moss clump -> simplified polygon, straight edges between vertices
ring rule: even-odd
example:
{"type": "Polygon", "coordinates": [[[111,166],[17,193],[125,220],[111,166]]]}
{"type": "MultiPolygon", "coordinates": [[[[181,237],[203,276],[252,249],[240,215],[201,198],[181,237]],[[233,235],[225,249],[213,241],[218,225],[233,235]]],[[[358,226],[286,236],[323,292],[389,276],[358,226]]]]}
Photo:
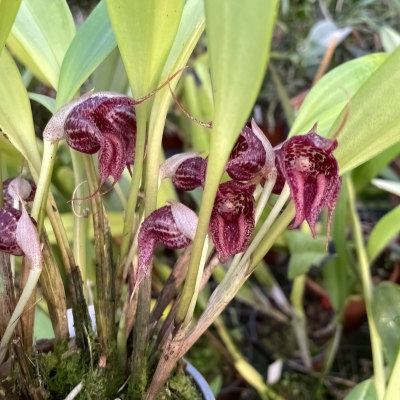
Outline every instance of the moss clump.
{"type": "Polygon", "coordinates": [[[110,356],[107,370],[105,374],[91,368],[82,361],[78,352],[68,352],[66,343],[56,347],[53,352],[39,355],[39,363],[43,384],[48,394],[48,399],[56,399],[65,398],[75,386],[82,382],[84,387],[75,399],[79,400],[95,398],[103,399],[114,398],[123,380],[114,362],[114,357],[110,356]]]}
{"type": "Polygon", "coordinates": [[[203,400],[203,396],[199,392],[195,383],[190,376],[186,375],[181,367],[178,367],[174,372],[167,382],[162,392],[157,396],[156,400],[167,400],[171,399],[178,400],[203,400]]]}

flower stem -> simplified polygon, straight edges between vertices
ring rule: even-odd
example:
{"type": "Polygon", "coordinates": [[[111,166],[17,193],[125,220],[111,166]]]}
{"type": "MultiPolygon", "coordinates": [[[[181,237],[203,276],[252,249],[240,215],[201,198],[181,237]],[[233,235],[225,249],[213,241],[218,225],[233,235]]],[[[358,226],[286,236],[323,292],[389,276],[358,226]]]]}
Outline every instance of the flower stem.
{"type": "Polygon", "coordinates": [[[350,176],[346,181],[347,185],[349,199],[350,213],[352,219],[354,240],[355,242],[358,259],[359,272],[362,280],[363,293],[366,306],[367,316],[370,332],[370,336],[373,360],[374,374],[374,379],[378,400],[383,400],[385,393],[385,384],[386,380],[385,376],[384,361],[382,351],[382,344],[374,321],[372,315],[372,282],[370,274],[370,268],[367,255],[364,244],[363,239],[360,221],[355,206],[355,190],[350,176]]]}

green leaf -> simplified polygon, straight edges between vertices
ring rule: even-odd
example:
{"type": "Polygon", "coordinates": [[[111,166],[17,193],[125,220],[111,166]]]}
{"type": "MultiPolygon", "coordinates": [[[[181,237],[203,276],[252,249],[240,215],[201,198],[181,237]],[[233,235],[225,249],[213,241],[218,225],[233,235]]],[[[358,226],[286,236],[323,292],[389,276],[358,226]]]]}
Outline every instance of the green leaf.
{"type": "Polygon", "coordinates": [[[359,192],[364,188],[370,183],[371,179],[375,178],[386,166],[400,154],[400,143],[390,147],[379,154],[365,163],[357,167],[353,172],[353,179],[356,191],[359,192]]]}
{"type": "Polygon", "coordinates": [[[400,44],[400,34],[389,26],[385,26],[380,29],[379,33],[381,42],[383,47],[386,52],[390,53],[394,51],[400,44]]]}
{"type": "Polygon", "coordinates": [[[73,19],[67,4],[65,0],[25,0],[21,6],[9,37],[7,43],[12,53],[42,81],[57,89],[60,69],[64,56],[75,33],[75,27],[73,19]]]}
{"type": "Polygon", "coordinates": [[[14,61],[6,49],[4,49],[0,56],[0,76],[3,77],[0,81],[0,127],[13,145],[38,171],[40,167],[40,158],[36,143],[35,135],[29,99],[18,69],[14,61]]]}
{"type": "MultiPolygon", "coordinates": [[[[254,104],[264,76],[270,52],[270,46],[277,8],[277,0],[232,0],[228,2],[219,0],[205,0],[206,24],[214,99],[214,114],[211,140],[210,159],[213,153],[218,154],[219,162],[222,168],[241,130],[247,119],[254,104]]],[[[220,171],[213,171],[217,176],[220,171]]]]}
{"type": "Polygon", "coordinates": [[[43,106],[49,111],[53,114],[54,114],[55,110],[55,102],[56,102],[54,98],[44,95],[32,92],[28,93],[30,99],[35,101],[42,105],[43,106]]]}
{"type": "Polygon", "coordinates": [[[155,88],[165,64],[178,28],[184,4],[184,0],[108,0],[107,3],[110,17],[121,54],[128,76],[134,97],[141,97],[147,95],[155,88]]]}
{"type": "Polygon", "coordinates": [[[78,31],[65,55],[61,68],[57,97],[57,109],[72,99],[80,87],[95,69],[101,64],[117,45],[108,14],[106,3],[101,1],[78,31]]]}
{"type": "Polygon", "coordinates": [[[378,400],[373,380],[369,379],[357,384],[345,398],[345,400],[378,400]]]}
{"type": "Polygon", "coordinates": [[[368,242],[367,248],[368,256],[371,263],[393,238],[399,233],[400,229],[399,220],[400,222],[400,205],[395,208],[382,217],[375,226],[370,235],[368,242]]]}
{"type": "Polygon", "coordinates": [[[392,367],[398,353],[400,344],[400,286],[391,282],[383,282],[375,288],[373,293],[372,310],[372,315],[382,342],[384,354],[390,368],[392,367]]]}
{"type": "Polygon", "coordinates": [[[325,75],[310,91],[302,105],[291,129],[289,136],[305,134],[309,131],[316,122],[318,123],[318,132],[321,136],[328,137],[328,133],[332,125],[340,113],[346,105],[348,101],[346,90],[350,99],[350,107],[349,118],[351,117],[354,107],[351,98],[376,70],[388,57],[385,53],[368,55],[345,63],[337,67],[325,75]]]}
{"type": "Polygon", "coordinates": [[[290,256],[288,276],[291,280],[292,279],[303,274],[307,273],[311,266],[320,264],[323,259],[327,256],[326,247],[326,238],[319,236],[314,240],[311,235],[300,230],[292,230],[294,231],[289,231],[285,234],[288,241],[291,258],[290,256]]]}
{"type": "MultiPolygon", "coordinates": [[[[400,86],[400,48],[398,48],[379,67],[351,99],[349,116],[338,138],[339,143],[335,155],[338,161],[341,174],[353,169],[400,141],[399,131],[400,127],[400,91],[393,89],[400,86]]],[[[332,136],[342,122],[343,116],[343,111],[332,127],[328,136],[332,136]]]]}
{"type": "Polygon", "coordinates": [[[1,53],[15,19],[20,6],[22,0],[16,0],[11,2],[3,0],[4,1],[0,1],[0,53],[1,53]]]}

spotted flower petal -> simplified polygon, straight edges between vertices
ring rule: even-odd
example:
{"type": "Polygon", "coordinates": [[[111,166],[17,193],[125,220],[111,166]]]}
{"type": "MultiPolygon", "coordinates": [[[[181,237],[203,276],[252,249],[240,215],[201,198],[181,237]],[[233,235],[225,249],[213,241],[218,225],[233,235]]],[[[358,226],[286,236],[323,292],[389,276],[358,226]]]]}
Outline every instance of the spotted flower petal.
{"type": "Polygon", "coordinates": [[[306,219],[314,238],[316,234],[315,225],[319,215],[324,207],[328,207],[328,237],[331,219],[333,215],[341,185],[341,178],[338,174],[338,164],[332,153],[337,148],[337,141],[324,138],[315,133],[316,125],[310,132],[303,136],[294,136],[284,143],[276,152],[278,179],[274,189],[275,193],[279,193],[283,186],[284,181],[288,182],[290,190],[296,209],[295,219],[291,227],[296,228],[306,219]]]}
{"type": "Polygon", "coordinates": [[[156,246],[160,244],[170,249],[180,249],[188,246],[194,235],[197,225],[197,217],[195,213],[187,207],[179,203],[174,203],[156,210],[147,217],[143,222],[140,229],[138,237],[138,265],[135,279],[131,284],[131,289],[132,293],[136,290],[146,275],[150,273],[153,253],[156,246]]]}
{"type": "Polygon", "coordinates": [[[248,185],[234,181],[230,181],[220,185],[216,197],[212,213],[210,220],[209,231],[217,251],[220,261],[225,262],[232,256],[245,250],[249,243],[254,227],[255,222],[254,218],[255,210],[255,203],[253,195],[255,189],[255,185],[248,185]]]}

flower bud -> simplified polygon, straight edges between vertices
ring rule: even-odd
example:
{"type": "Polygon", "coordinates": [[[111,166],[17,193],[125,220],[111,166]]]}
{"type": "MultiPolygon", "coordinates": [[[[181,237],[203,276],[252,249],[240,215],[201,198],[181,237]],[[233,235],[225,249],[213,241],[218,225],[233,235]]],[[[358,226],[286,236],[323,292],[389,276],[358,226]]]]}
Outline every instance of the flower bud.
{"type": "Polygon", "coordinates": [[[4,181],[3,182],[2,186],[4,202],[7,207],[14,207],[15,201],[21,199],[27,202],[33,201],[35,195],[36,189],[36,185],[33,180],[20,177],[15,178],[9,178],[4,181]]]}

